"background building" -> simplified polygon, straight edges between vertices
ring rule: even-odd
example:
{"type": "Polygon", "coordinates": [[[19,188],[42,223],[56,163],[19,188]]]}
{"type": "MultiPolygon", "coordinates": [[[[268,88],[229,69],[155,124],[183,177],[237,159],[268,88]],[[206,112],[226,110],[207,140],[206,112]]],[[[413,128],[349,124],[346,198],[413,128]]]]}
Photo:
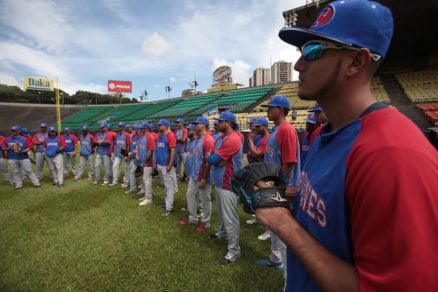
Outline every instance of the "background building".
{"type": "Polygon", "coordinates": [[[262,86],[271,84],[271,70],[267,68],[256,68],[258,69],[254,70],[253,76],[250,79],[249,86],[251,87],[262,86]]]}
{"type": "Polygon", "coordinates": [[[293,65],[291,62],[279,61],[274,63],[271,67],[271,84],[285,83],[293,81],[292,80],[292,75],[293,65]]]}

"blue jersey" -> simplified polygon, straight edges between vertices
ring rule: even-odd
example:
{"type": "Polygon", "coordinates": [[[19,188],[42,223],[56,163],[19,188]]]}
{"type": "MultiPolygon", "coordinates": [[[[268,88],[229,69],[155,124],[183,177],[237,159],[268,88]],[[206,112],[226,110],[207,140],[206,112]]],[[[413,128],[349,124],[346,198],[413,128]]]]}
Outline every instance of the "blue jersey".
{"type": "Polygon", "coordinates": [[[149,133],[145,133],[145,134],[140,136],[138,140],[138,147],[137,145],[139,160],[140,158],[140,162],[144,164],[144,166],[151,167],[153,166],[153,157],[151,156],[148,161],[146,161],[148,151],[153,152],[155,148],[155,144],[154,137],[149,133]]]}
{"type": "Polygon", "coordinates": [[[111,143],[112,140],[109,134],[109,132],[104,133],[100,132],[101,133],[96,134],[96,143],[101,143],[106,142],[106,144],[104,145],[98,145],[96,150],[97,154],[102,155],[110,155],[110,151],[111,143]]]}
{"type": "Polygon", "coordinates": [[[156,156],[157,164],[160,165],[165,165],[165,166],[169,164],[170,154],[170,152],[171,148],[175,148],[176,146],[176,140],[175,135],[173,132],[169,131],[165,134],[160,134],[157,139],[156,148],[156,156]]]}
{"type": "MultiPolygon", "coordinates": [[[[214,148],[214,141],[211,135],[208,133],[203,136],[201,136],[196,139],[194,147],[192,151],[192,163],[191,168],[192,170],[190,174],[191,178],[195,181],[199,181],[207,176],[204,174],[205,166],[207,162],[208,157],[212,152],[214,148]]],[[[210,174],[208,177],[207,183],[212,184],[212,178],[210,174]]]]}
{"type": "Polygon", "coordinates": [[[12,148],[13,148],[15,143],[16,144],[23,150],[27,148],[28,144],[28,142],[26,138],[22,136],[18,136],[14,137],[15,136],[10,136],[5,139],[5,147],[10,149],[7,151],[7,155],[8,159],[21,160],[28,158],[28,156],[27,152],[16,153],[12,148]]]}
{"type": "Polygon", "coordinates": [[[33,142],[41,142],[41,144],[36,145],[36,150],[34,150],[38,153],[44,153],[44,146],[43,144],[45,140],[48,136],[48,132],[44,133],[39,132],[41,133],[35,133],[33,137],[33,142]]]}
{"type": "Polygon", "coordinates": [[[310,134],[306,134],[302,140],[301,147],[300,159],[301,161],[301,166],[303,166],[305,162],[308,152],[310,148],[309,142],[310,136],[310,134]]]}
{"type": "Polygon", "coordinates": [[[58,151],[63,150],[60,148],[65,146],[65,144],[63,141],[62,137],[59,136],[51,137],[50,136],[46,138],[45,143],[45,152],[47,156],[52,158],[56,156],[56,155],[61,152],[58,151]]]}
{"type": "Polygon", "coordinates": [[[118,133],[117,134],[116,139],[115,152],[115,156],[118,157],[124,157],[121,151],[122,148],[126,150],[128,150],[128,147],[131,143],[131,138],[128,132],[123,131],[118,133]]]}
{"type": "MultiPolygon", "coordinates": [[[[186,150],[186,146],[187,142],[181,142],[177,141],[176,146],[176,153],[184,153],[186,150]]],[[[176,138],[178,139],[183,138],[187,138],[187,132],[188,132],[186,128],[181,128],[183,129],[178,129],[175,133],[176,138]]]]}
{"type": "Polygon", "coordinates": [[[189,139],[188,143],[187,144],[187,150],[185,163],[184,168],[185,166],[185,172],[186,176],[192,176],[192,172],[194,171],[193,166],[193,157],[197,139],[189,139]]]}
{"type": "Polygon", "coordinates": [[[90,134],[85,135],[85,136],[81,134],[80,136],[80,140],[81,148],[80,156],[86,157],[86,158],[93,154],[93,147],[94,137],[90,134]]]}
{"type": "Polygon", "coordinates": [[[219,137],[216,142],[214,149],[214,153],[219,156],[227,163],[223,166],[213,165],[212,169],[213,179],[213,184],[217,187],[226,190],[231,190],[231,184],[230,180],[237,172],[241,170],[242,166],[242,140],[240,136],[235,132],[228,135],[219,137]]]}
{"type": "Polygon", "coordinates": [[[75,145],[76,147],[77,140],[76,136],[69,134],[71,135],[64,135],[64,140],[66,145],[64,151],[66,153],[73,152],[75,149],[75,145]]]}

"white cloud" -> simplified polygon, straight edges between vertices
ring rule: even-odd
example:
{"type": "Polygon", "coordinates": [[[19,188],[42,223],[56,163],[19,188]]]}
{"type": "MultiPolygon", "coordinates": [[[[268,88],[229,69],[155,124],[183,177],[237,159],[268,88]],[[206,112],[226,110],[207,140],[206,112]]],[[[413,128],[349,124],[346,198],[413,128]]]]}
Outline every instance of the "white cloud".
{"type": "Polygon", "coordinates": [[[171,82],[175,82],[178,80],[174,77],[170,77],[169,80],[171,82]]]}
{"type": "Polygon", "coordinates": [[[22,83],[18,80],[15,78],[16,77],[7,73],[1,72],[0,73],[0,84],[6,84],[12,86],[17,86],[21,88],[22,88],[22,83]]]}
{"type": "Polygon", "coordinates": [[[143,52],[147,59],[157,59],[167,53],[167,51],[171,48],[171,44],[159,34],[155,31],[153,34],[145,38],[144,42],[143,43],[143,52]]]}

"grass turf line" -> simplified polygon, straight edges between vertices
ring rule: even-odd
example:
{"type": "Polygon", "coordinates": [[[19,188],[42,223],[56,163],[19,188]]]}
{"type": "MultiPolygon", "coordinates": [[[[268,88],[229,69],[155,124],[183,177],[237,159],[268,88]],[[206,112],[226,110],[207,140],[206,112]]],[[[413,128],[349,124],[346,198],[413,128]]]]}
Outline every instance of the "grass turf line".
{"type": "Polygon", "coordinates": [[[282,271],[256,266],[255,259],[269,255],[270,241],[262,242],[255,237],[264,231],[261,226],[246,225],[244,221],[250,217],[241,211],[241,229],[240,238],[242,257],[232,265],[220,266],[217,261],[226,254],[226,240],[208,240],[207,235],[218,228],[215,200],[213,203],[212,227],[205,233],[195,233],[192,226],[179,227],[178,220],[189,217],[187,211],[180,211],[185,205],[186,185],[181,183],[179,192],[175,195],[174,212],[168,217],[160,217],[162,209],[156,206],[164,202],[164,192],[158,181],[154,179],[153,185],[154,203],[148,206],[138,206],[138,196],[125,194],[120,187],[92,186],[89,180],[74,181],[68,177],[62,190],[52,186],[50,179],[44,179],[41,188],[34,189],[27,179],[22,190],[14,190],[3,181],[0,185],[0,291],[81,290],[203,291],[281,291],[283,283],[282,271]]]}

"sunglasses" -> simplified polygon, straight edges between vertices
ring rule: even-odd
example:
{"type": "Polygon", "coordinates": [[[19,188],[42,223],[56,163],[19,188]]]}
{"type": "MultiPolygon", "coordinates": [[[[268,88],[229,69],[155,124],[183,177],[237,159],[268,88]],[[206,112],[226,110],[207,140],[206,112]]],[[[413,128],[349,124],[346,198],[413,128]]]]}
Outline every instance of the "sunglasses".
{"type": "MultiPolygon", "coordinates": [[[[359,51],[360,48],[339,44],[318,40],[316,41],[310,41],[304,44],[300,49],[301,53],[303,57],[306,61],[312,61],[322,57],[324,50],[329,49],[333,49],[342,50],[342,49],[355,51],[359,51]]],[[[381,59],[381,55],[373,54],[372,52],[371,56],[375,62],[381,59]]]]}

